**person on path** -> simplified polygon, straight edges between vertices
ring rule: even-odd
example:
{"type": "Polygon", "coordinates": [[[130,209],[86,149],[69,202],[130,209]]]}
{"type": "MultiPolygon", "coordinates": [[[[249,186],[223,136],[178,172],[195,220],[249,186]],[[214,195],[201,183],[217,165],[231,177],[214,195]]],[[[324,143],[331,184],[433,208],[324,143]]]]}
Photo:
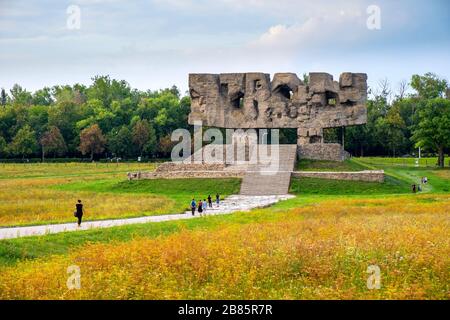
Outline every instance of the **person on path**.
{"type": "Polygon", "coordinates": [[[82,205],[81,200],[78,200],[76,204],[75,218],[76,216],[78,220],[78,227],[82,226],[81,225],[83,213],[83,203],[82,205]]]}
{"type": "Polygon", "coordinates": [[[203,210],[203,203],[200,199],[199,201],[198,206],[198,211],[200,216],[202,216],[203,210]]]}
{"type": "Polygon", "coordinates": [[[191,204],[191,208],[192,216],[193,216],[195,215],[196,205],[195,199],[192,199],[191,204]]]}
{"type": "Polygon", "coordinates": [[[208,201],[208,204],[211,209],[212,207],[212,199],[211,195],[208,195],[208,199],[207,197],[208,201]]]}
{"type": "Polygon", "coordinates": [[[216,201],[217,207],[219,207],[220,199],[220,197],[218,193],[216,195],[216,201]]]}
{"type": "Polygon", "coordinates": [[[206,199],[204,199],[202,203],[203,209],[204,214],[206,215],[207,205],[206,199]]]}
{"type": "Polygon", "coordinates": [[[412,187],[412,192],[415,193],[416,193],[416,184],[413,184],[412,187]]]}

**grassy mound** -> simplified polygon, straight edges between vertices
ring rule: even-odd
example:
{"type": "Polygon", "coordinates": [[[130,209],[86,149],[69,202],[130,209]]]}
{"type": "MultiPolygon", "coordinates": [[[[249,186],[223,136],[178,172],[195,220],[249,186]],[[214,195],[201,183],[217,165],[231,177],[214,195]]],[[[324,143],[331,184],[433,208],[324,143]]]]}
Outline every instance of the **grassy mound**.
{"type": "Polygon", "coordinates": [[[318,160],[314,160],[302,159],[297,162],[296,170],[301,171],[340,171],[338,172],[347,171],[356,171],[369,170],[366,166],[355,162],[351,160],[346,160],[342,162],[332,161],[318,160]]]}
{"type": "Polygon", "coordinates": [[[350,181],[330,180],[315,178],[294,178],[291,180],[290,193],[308,195],[361,195],[384,194],[391,194],[410,193],[410,185],[408,182],[386,175],[384,183],[357,181],[350,181]]]}

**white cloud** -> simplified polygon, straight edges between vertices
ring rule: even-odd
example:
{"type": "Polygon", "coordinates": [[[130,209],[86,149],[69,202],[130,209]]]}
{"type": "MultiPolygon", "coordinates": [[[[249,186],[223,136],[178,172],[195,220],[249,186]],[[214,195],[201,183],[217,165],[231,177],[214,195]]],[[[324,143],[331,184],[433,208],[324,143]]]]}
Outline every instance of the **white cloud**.
{"type": "MultiPolygon", "coordinates": [[[[410,6],[405,0],[395,2],[378,0],[381,7],[383,24],[381,32],[369,32],[366,27],[366,8],[373,0],[213,0],[72,0],[68,2],[43,1],[38,5],[22,0],[6,1],[0,0],[0,17],[2,9],[7,8],[10,16],[0,20],[0,59],[3,67],[0,79],[2,85],[9,87],[15,82],[34,88],[58,83],[89,82],[90,77],[96,74],[110,74],[114,77],[127,80],[133,85],[142,89],[163,87],[176,83],[185,89],[188,72],[236,72],[259,71],[271,73],[285,71],[297,72],[324,71],[337,75],[346,70],[385,73],[387,69],[397,70],[400,63],[405,65],[404,76],[416,60],[412,59],[406,63],[405,52],[409,55],[415,51],[407,49],[410,43],[424,50],[416,65],[426,65],[427,71],[434,70],[428,63],[439,63],[448,71],[447,59],[430,59],[427,50],[436,50],[410,38],[417,36],[409,27],[416,25],[431,26],[437,9],[432,9],[425,15],[423,9],[410,6]],[[82,9],[82,29],[77,31],[66,30],[66,8],[68,3],[78,4],[82,9]],[[39,14],[35,17],[12,17],[20,13],[39,14]],[[422,20],[414,20],[409,17],[417,11],[422,20]]],[[[438,29],[428,28],[419,29],[423,36],[432,37],[438,29]]],[[[437,48],[438,52],[445,52],[442,40],[437,48]]],[[[377,78],[376,73],[369,77],[377,78]]]]}
{"type": "Polygon", "coordinates": [[[342,44],[357,40],[367,33],[365,26],[365,18],[359,10],[349,11],[341,10],[335,12],[311,17],[307,19],[302,23],[297,22],[291,25],[281,24],[272,26],[256,40],[249,44],[252,46],[270,48],[295,49],[306,49],[309,47],[323,47],[324,49],[328,47],[331,49],[333,44],[342,44]]]}

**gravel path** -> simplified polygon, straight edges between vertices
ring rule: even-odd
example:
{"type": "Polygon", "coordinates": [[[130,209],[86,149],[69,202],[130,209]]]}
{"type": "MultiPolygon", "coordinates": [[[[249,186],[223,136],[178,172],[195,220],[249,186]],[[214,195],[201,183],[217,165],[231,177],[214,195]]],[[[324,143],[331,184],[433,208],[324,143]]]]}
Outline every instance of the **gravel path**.
{"type": "MultiPolygon", "coordinates": [[[[190,211],[183,214],[176,214],[140,217],[134,218],[93,221],[86,221],[82,223],[81,227],[78,227],[76,223],[70,223],[46,225],[21,227],[14,227],[0,228],[0,239],[9,239],[30,236],[34,236],[73,231],[87,230],[99,228],[105,228],[124,225],[153,222],[159,222],[186,219],[199,218],[198,211],[193,217],[190,211]]],[[[291,195],[255,196],[232,195],[223,200],[217,208],[214,203],[212,208],[208,208],[205,215],[210,215],[229,214],[238,211],[248,211],[255,208],[266,207],[271,205],[281,200],[285,200],[295,197],[291,195]]]]}

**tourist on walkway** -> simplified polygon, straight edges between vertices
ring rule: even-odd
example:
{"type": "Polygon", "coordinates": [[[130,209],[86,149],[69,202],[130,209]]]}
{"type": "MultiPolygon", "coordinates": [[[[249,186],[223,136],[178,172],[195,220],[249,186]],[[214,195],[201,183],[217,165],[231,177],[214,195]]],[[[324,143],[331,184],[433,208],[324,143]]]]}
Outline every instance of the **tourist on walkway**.
{"type": "Polygon", "coordinates": [[[216,197],[216,202],[217,208],[219,206],[220,198],[219,194],[217,192],[216,197]]]}
{"type": "Polygon", "coordinates": [[[207,207],[207,203],[205,198],[202,203],[203,211],[205,215],[206,213],[207,207]]]}
{"type": "Polygon", "coordinates": [[[412,187],[412,192],[415,193],[416,193],[416,184],[413,184],[412,187]]]}
{"type": "Polygon", "coordinates": [[[200,199],[199,201],[198,206],[198,211],[200,216],[202,216],[203,210],[203,203],[200,199]]]}
{"type": "Polygon", "coordinates": [[[191,204],[191,209],[193,217],[195,215],[196,205],[195,199],[192,199],[191,204]]]}
{"type": "Polygon", "coordinates": [[[208,201],[208,204],[211,209],[212,207],[212,199],[211,195],[208,195],[208,199],[207,197],[208,201]]]}
{"type": "Polygon", "coordinates": [[[83,213],[83,203],[82,205],[81,200],[78,200],[76,204],[75,218],[76,216],[78,220],[78,227],[82,226],[81,225],[83,213]]]}

